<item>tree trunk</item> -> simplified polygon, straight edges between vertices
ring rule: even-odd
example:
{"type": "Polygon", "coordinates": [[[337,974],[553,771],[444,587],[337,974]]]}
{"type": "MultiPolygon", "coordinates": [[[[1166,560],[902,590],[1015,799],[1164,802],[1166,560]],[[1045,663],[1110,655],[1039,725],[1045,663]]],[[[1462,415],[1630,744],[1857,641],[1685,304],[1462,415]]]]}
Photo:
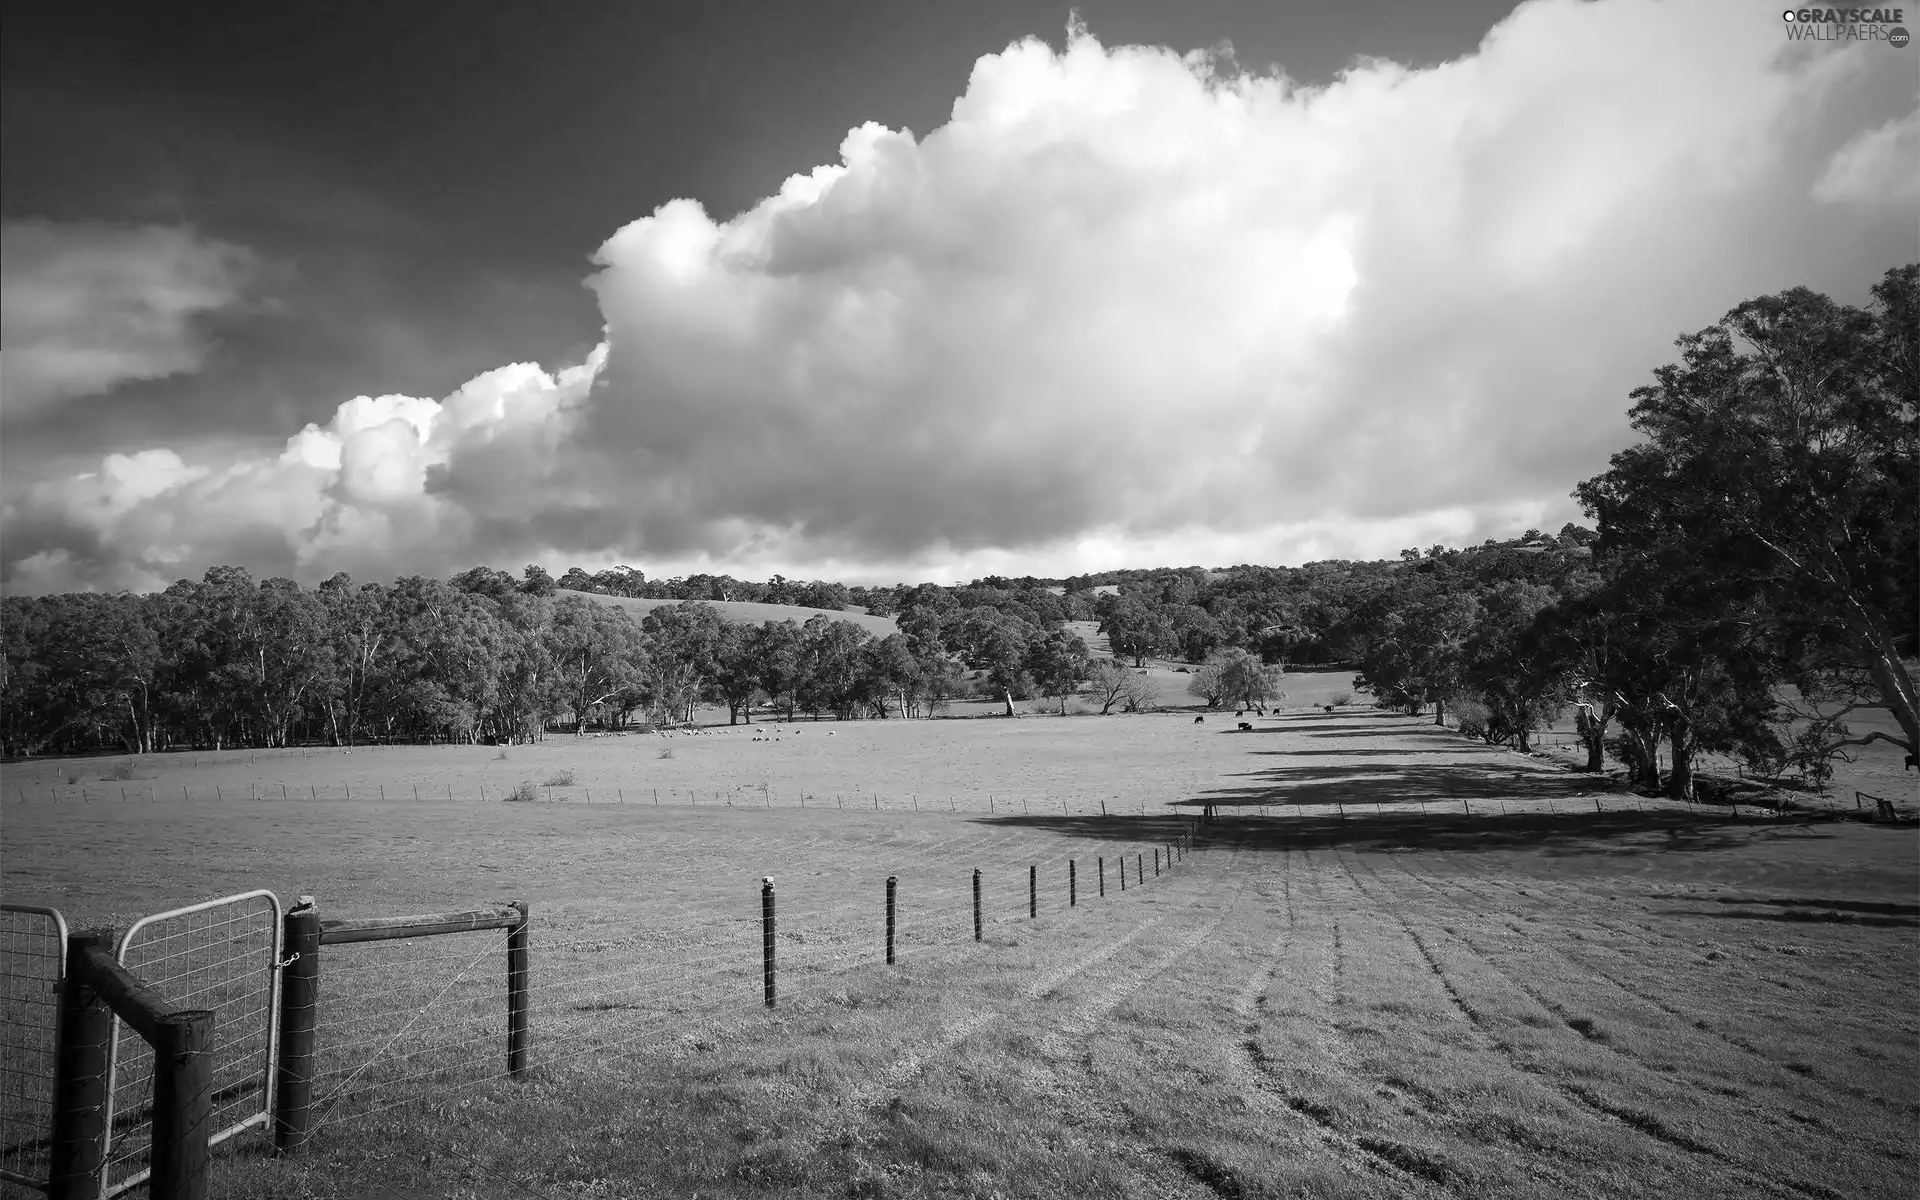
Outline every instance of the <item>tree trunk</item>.
{"type": "Polygon", "coordinates": [[[1909,755],[1920,754],[1920,697],[1916,693],[1914,682],[1891,644],[1880,644],[1867,657],[1867,666],[1880,691],[1887,708],[1899,724],[1906,737],[1905,749],[1909,755]]]}
{"type": "Polygon", "coordinates": [[[1437,726],[1444,726],[1444,699],[1439,696],[1435,696],[1434,701],[1434,724],[1437,726]]]}
{"type": "Polygon", "coordinates": [[[1012,718],[1015,714],[1013,702],[1011,697],[1010,690],[1003,689],[1003,697],[1005,705],[1005,715],[1012,718]]]}
{"type": "Polygon", "coordinates": [[[1690,722],[1683,717],[1676,717],[1671,733],[1672,761],[1666,792],[1670,798],[1688,801],[1693,800],[1693,776],[1691,760],[1694,748],[1690,722]]]}

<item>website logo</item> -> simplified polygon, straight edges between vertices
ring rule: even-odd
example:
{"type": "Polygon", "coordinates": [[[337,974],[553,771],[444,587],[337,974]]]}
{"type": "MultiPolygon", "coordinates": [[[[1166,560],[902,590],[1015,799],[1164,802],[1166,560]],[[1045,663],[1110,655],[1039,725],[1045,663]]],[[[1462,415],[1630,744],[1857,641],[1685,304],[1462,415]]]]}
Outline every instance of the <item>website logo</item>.
{"type": "Polygon", "coordinates": [[[1782,14],[1789,40],[1817,42],[1881,41],[1897,49],[1907,48],[1911,35],[1903,26],[1905,10],[1898,8],[1844,8],[1803,8],[1786,10],[1782,14]]]}

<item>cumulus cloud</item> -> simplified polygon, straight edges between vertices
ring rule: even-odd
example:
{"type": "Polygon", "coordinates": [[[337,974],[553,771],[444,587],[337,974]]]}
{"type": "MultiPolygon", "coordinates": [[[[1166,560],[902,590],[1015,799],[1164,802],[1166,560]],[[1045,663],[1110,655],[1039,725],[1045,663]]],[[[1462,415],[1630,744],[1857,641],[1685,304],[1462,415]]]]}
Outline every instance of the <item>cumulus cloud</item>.
{"type": "Polygon", "coordinates": [[[192,372],[200,368],[209,350],[195,319],[238,302],[254,262],[245,249],[179,228],[22,220],[0,223],[0,403],[8,416],[21,417],[64,399],[102,393],[124,383],[192,372]]]}
{"type": "Polygon", "coordinates": [[[1794,45],[1740,0],[1535,0],[1495,27],[1475,54],[1427,70],[1367,61],[1323,89],[1235,72],[1205,54],[1106,45],[1078,30],[1060,52],[1032,40],[980,58],[947,123],[923,137],[869,123],[847,134],[835,163],[787,180],[772,197],[725,221],[680,198],[612,234],[595,257],[606,341],[587,363],[552,375],[526,364],[492,370],[444,400],[362,396],[291,439],[276,459],[215,464],[156,458],[41,487],[9,504],[14,581],[161,579],[177,564],[245,560],[282,570],[440,571],[482,560],[888,578],[1356,556],[1553,525],[1575,514],[1566,492],[1626,440],[1626,393],[1673,353],[1671,342],[1749,296],[1801,283],[1855,294],[1911,251],[1911,210],[1873,204],[1839,224],[1822,218],[1830,202],[1876,186],[1911,118],[1876,110],[1869,84],[1903,68],[1885,46],[1794,45]]]}
{"type": "Polygon", "coordinates": [[[1920,109],[1855,136],[1836,154],[1814,191],[1823,202],[1892,205],[1911,215],[1914,205],[1920,201],[1920,109]]]}

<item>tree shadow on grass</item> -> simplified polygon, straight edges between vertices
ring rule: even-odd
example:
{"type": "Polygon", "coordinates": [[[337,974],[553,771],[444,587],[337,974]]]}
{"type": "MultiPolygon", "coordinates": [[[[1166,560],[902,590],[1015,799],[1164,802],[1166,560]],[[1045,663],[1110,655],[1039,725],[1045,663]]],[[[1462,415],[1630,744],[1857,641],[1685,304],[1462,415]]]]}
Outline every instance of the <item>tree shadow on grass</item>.
{"type": "Polygon", "coordinates": [[[1803,909],[1779,911],[1741,910],[1715,910],[1684,908],[1655,909],[1650,911],[1665,916],[1680,916],[1713,919],[1738,919],[1798,923],[1826,923],[1881,927],[1920,927],[1920,917],[1911,916],[1866,914],[1842,910],[1844,906],[1837,902],[1833,908],[1825,910],[1809,910],[1803,909]]]}
{"type": "Polygon", "coordinates": [[[1434,801],[1585,798],[1597,793],[1614,793],[1603,776],[1460,765],[1403,763],[1392,767],[1361,764],[1348,766],[1316,765],[1267,768],[1239,775],[1246,783],[1214,789],[1194,798],[1180,801],[1181,806],[1255,806],[1342,805],[1350,807],[1434,801]]]}
{"type": "Polygon", "coordinates": [[[1781,898],[1750,896],[1746,897],[1703,897],[1687,893],[1650,893],[1649,899],[1681,900],[1695,903],[1708,902],[1722,905],[1769,906],[1780,908],[1804,908],[1838,910],[1881,915],[1894,915],[1920,918],[1920,904],[1897,902],[1849,900],[1826,898],[1781,898]]]}
{"type": "MultiPolygon", "coordinates": [[[[1318,813],[1227,814],[1201,825],[1190,817],[1005,816],[972,818],[978,822],[1135,846],[1168,841],[1194,830],[1202,844],[1257,852],[1339,847],[1388,852],[1405,849],[1459,853],[1537,849],[1550,856],[1634,856],[1658,853],[1696,853],[1747,847],[1758,830],[1754,819],[1735,820],[1724,811],[1667,809],[1652,811],[1477,813],[1360,812],[1346,816],[1318,813]]],[[[1788,824],[1779,820],[1764,820],[1766,827],[1788,824]]]]}
{"type": "Polygon", "coordinates": [[[1376,748],[1320,749],[1282,751],[1252,751],[1256,754],[1280,756],[1288,758],[1313,757],[1383,757],[1404,758],[1410,755],[1452,754],[1485,756],[1492,747],[1455,746],[1450,747],[1416,748],[1376,748]]]}
{"type": "MultiPolygon", "coordinates": [[[[1392,733],[1402,735],[1412,732],[1399,725],[1386,723],[1364,726],[1356,726],[1351,723],[1339,724],[1323,724],[1287,724],[1259,726],[1247,731],[1228,729],[1221,731],[1229,735],[1252,733],[1269,735],[1306,733],[1324,736],[1379,736],[1392,733]]],[[[1450,731],[1436,729],[1434,732],[1452,735],[1450,731]]],[[[1232,719],[1232,714],[1228,714],[1228,719],[1232,719]]]]}

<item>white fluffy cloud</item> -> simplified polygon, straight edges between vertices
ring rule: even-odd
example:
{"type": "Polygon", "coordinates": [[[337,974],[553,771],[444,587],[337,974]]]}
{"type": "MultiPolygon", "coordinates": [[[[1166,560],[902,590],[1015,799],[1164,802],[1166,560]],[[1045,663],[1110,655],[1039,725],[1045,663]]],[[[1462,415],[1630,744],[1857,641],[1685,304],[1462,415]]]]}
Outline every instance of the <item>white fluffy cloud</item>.
{"type": "Polygon", "coordinates": [[[1389,554],[1400,546],[1498,535],[1575,516],[1567,491],[1626,440],[1626,393],[1672,355],[1671,341],[1750,296],[1802,283],[1859,298],[1881,270],[1912,256],[1908,90],[1881,98],[1907,61],[1884,45],[1794,45],[1742,0],[1535,0],[1498,25],[1474,55],[1424,71],[1370,61],[1319,90],[1220,71],[1208,57],[1072,37],[1061,53],[1033,40],[980,59],[948,122],[922,138],[869,123],[847,134],[837,163],[794,178],[753,209],[721,222],[684,198],[618,230],[596,255],[606,342],[587,364],[551,376],[527,364],[492,370],[444,400],[359,397],[267,461],[194,464],[151,451],[10,503],[12,586],[153,581],[217,560],[302,573],[440,571],[482,560],[887,578],[1389,554]]]}
{"type": "Polygon", "coordinates": [[[194,320],[236,303],[252,269],[252,258],[244,249],[177,228],[156,226],[126,227],[27,220],[0,224],[0,404],[7,415],[19,417],[63,399],[100,393],[123,383],[197,371],[208,351],[194,320]]]}

